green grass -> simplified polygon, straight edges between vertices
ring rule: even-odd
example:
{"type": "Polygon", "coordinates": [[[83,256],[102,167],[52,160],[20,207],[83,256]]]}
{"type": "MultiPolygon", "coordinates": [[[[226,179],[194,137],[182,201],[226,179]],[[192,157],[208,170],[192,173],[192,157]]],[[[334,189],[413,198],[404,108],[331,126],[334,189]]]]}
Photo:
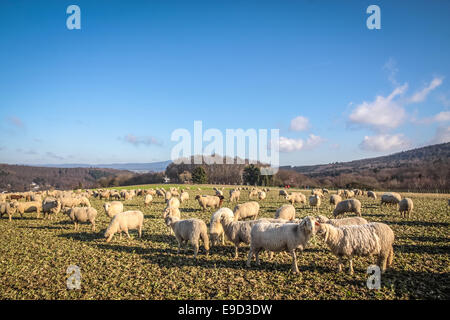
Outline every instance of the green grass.
{"type": "MultiPolygon", "coordinates": [[[[363,202],[363,216],[370,221],[384,222],[390,225],[396,234],[394,266],[382,276],[382,289],[369,291],[366,286],[366,269],[372,262],[371,258],[360,257],[354,259],[355,274],[351,276],[346,273],[336,274],[336,259],[318,237],[311,241],[311,245],[298,258],[300,274],[291,274],[291,257],[283,253],[276,254],[270,262],[263,253],[261,266],[252,265],[250,269],[244,266],[249,247],[242,245],[238,260],[232,258],[234,250],[231,244],[211,248],[210,256],[206,257],[202,245],[197,262],[193,258],[192,246],[186,252],[176,253],[177,244],[174,236],[169,234],[162,218],[162,210],[165,205],[162,198],[156,198],[150,207],[144,209],[142,196],[124,203],[127,210],[138,209],[144,212],[145,218],[143,238],[139,239],[136,232],[132,232],[132,240],[116,236],[108,245],[102,236],[109,222],[102,208],[103,202],[91,198],[92,205],[98,210],[97,233],[92,233],[90,225],[82,225],[79,232],[75,232],[67,217],[60,213],[53,221],[36,218],[36,213],[26,214],[23,219],[16,215],[11,223],[4,217],[0,221],[0,299],[7,299],[449,299],[449,236],[450,212],[447,203],[448,195],[431,195],[409,194],[415,205],[413,216],[409,219],[401,218],[394,207],[380,209],[379,202],[365,197],[357,197],[363,202]],[[81,290],[68,290],[66,286],[66,270],[69,265],[78,265],[81,269],[81,290]]],[[[204,193],[213,194],[211,187],[203,186],[200,192],[195,185],[189,190],[190,200],[182,205],[182,218],[197,217],[208,223],[212,212],[201,212],[194,198],[196,194],[204,193]]],[[[271,191],[267,199],[261,202],[261,217],[273,217],[275,210],[285,202],[276,191],[271,191]]],[[[299,206],[296,215],[300,217],[312,214],[312,210],[299,206]]],[[[331,211],[326,198],[320,213],[330,216],[331,211]]],[[[247,201],[248,191],[243,191],[240,203],[247,201]]],[[[234,208],[226,199],[224,206],[234,208]]]]}

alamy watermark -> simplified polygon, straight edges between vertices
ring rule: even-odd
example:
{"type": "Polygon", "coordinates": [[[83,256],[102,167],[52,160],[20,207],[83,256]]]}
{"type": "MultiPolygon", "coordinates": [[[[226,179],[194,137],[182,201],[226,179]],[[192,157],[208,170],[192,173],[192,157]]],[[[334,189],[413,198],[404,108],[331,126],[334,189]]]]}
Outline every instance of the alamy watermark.
{"type": "Polygon", "coordinates": [[[268,165],[268,167],[261,167],[261,175],[272,175],[277,173],[279,168],[279,129],[270,129],[270,141],[269,138],[269,129],[248,129],[244,131],[243,129],[225,129],[225,136],[219,129],[211,128],[203,132],[203,125],[202,121],[194,121],[193,136],[188,129],[180,128],[173,131],[171,137],[171,141],[179,142],[172,148],[171,155],[171,160],[176,164],[184,163],[189,164],[245,164],[245,158],[252,164],[260,163],[268,165]],[[211,142],[204,147],[203,142],[211,142]]]}
{"type": "Polygon", "coordinates": [[[80,289],[81,285],[81,271],[79,267],[75,265],[71,265],[66,269],[66,274],[69,275],[69,276],[66,282],[66,285],[69,290],[78,289],[80,289]]]}
{"type": "Polygon", "coordinates": [[[367,280],[367,287],[370,289],[380,289],[381,287],[381,271],[379,266],[375,265],[370,265],[367,269],[367,274],[369,274],[370,275],[367,280]]]}

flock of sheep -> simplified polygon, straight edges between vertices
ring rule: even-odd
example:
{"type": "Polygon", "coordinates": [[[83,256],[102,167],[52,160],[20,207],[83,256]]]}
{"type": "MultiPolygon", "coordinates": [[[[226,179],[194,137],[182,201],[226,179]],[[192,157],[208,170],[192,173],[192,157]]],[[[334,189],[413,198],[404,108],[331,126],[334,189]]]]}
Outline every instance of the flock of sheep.
{"type": "MultiPolygon", "coordinates": [[[[278,195],[290,203],[282,206],[275,212],[274,218],[258,218],[260,207],[270,190],[269,188],[237,187],[229,191],[229,202],[237,202],[233,210],[222,206],[224,199],[224,188],[213,188],[216,195],[197,195],[195,199],[204,211],[210,208],[214,210],[208,227],[204,220],[195,218],[181,219],[180,205],[189,199],[189,186],[186,190],[175,188],[165,189],[105,190],[28,192],[19,194],[0,194],[0,215],[8,214],[10,222],[14,214],[18,213],[22,216],[27,212],[43,213],[44,217],[51,219],[60,212],[66,214],[73,222],[76,230],[80,223],[90,223],[94,232],[97,210],[91,206],[89,198],[93,197],[107,201],[103,205],[106,214],[111,220],[104,235],[108,243],[116,233],[129,235],[129,230],[137,230],[140,238],[143,230],[144,215],[140,210],[124,211],[123,200],[130,200],[137,196],[143,197],[145,206],[150,206],[155,197],[163,197],[166,203],[162,216],[166,225],[175,236],[178,243],[178,252],[184,243],[190,242],[194,248],[195,259],[199,250],[199,241],[202,240],[207,256],[211,245],[225,244],[225,237],[235,245],[235,259],[241,243],[250,245],[247,263],[248,268],[254,256],[259,266],[259,252],[266,251],[272,259],[274,252],[288,252],[292,257],[292,272],[298,273],[296,250],[303,250],[314,235],[320,235],[333,254],[339,259],[338,270],[342,272],[342,267],[345,257],[349,262],[349,273],[353,273],[352,256],[378,256],[377,264],[383,272],[392,265],[394,236],[392,229],[386,224],[368,221],[361,217],[361,202],[354,196],[365,196],[376,199],[376,193],[371,191],[365,192],[361,190],[339,190],[333,195],[326,189],[313,189],[308,199],[302,192],[288,192],[284,189],[279,190],[278,195]],[[334,219],[330,219],[323,215],[309,216],[297,220],[295,204],[309,205],[313,211],[319,211],[326,194],[329,194],[329,204],[334,207],[333,212],[334,219]],[[255,197],[259,201],[251,201],[239,204],[241,193],[247,191],[250,200],[255,197]],[[357,216],[344,218],[344,213],[353,213],[357,216]],[[18,201],[21,197],[26,201],[18,201]]],[[[402,216],[410,216],[414,203],[408,198],[402,199],[398,193],[390,192],[382,195],[380,205],[396,204],[402,216]]]]}

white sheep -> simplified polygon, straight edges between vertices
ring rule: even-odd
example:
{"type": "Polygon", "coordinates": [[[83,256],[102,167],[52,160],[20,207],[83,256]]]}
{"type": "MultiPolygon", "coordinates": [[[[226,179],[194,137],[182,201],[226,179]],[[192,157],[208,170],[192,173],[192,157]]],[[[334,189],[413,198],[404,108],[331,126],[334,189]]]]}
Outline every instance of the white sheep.
{"type": "Polygon", "coordinates": [[[282,189],[283,190],[279,190],[279,192],[278,196],[280,197],[280,196],[284,197],[288,196],[288,194],[286,190],[282,189]]]}
{"type": "Polygon", "coordinates": [[[394,234],[391,228],[385,224],[377,222],[360,225],[355,225],[336,227],[330,224],[317,222],[317,233],[323,235],[325,242],[335,256],[339,258],[338,271],[342,272],[342,258],[346,256],[349,260],[349,271],[352,275],[354,271],[352,261],[352,256],[370,256],[374,255],[378,256],[377,264],[383,273],[387,267],[391,266],[394,254],[393,250],[394,234]]]}
{"type": "Polygon", "coordinates": [[[377,196],[375,192],[373,191],[368,191],[367,193],[367,197],[370,198],[377,199],[377,196]]]}
{"type": "Polygon", "coordinates": [[[210,236],[211,244],[215,245],[217,241],[221,241],[223,246],[225,243],[225,237],[224,230],[222,225],[221,220],[222,215],[226,215],[231,217],[232,221],[234,219],[234,215],[232,210],[228,208],[221,208],[212,214],[210,222],[209,232],[210,236]]]}
{"type": "Polygon", "coordinates": [[[337,219],[330,219],[325,216],[321,215],[320,215],[316,217],[316,218],[319,223],[327,223],[337,227],[345,225],[356,225],[367,224],[368,222],[367,220],[361,217],[352,217],[337,219]]]}
{"type": "Polygon", "coordinates": [[[197,199],[199,204],[203,209],[204,212],[206,209],[206,208],[210,207],[214,209],[216,208],[220,208],[223,202],[224,197],[222,196],[217,196],[201,195],[203,196],[198,195],[195,197],[196,201],[197,199]]]}
{"type": "Polygon", "coordinates": [[[266,197],[266,192],[264,191],[259,191],[258,194],[258,199],[261,201],[265,199],[266,197]]]}
{"type": "Polygon", "coordinates": [[[114,201],[110,202],[107,202],[103,205],[105,212],[108,216],[108,217],[112,218],[117,214],[123,212],[124,208],[123,203],[119,201],[114,201]]]}
{"type": "Polygon", "coordinates": [[[276,213],[275,214],[275,219],[283,219],[293,221],[295,218],[296,211],[294,206],[289,204],[286,204],[277,209],[276,213]]]}
{"type": "Polygon", "coordinates": [[[230,191],[230,201],[233,202],[235,201],[238,202],[240,198],[240,190],[234,190],[230,191]]]}
{"type": "Polygon", "coordinates": [[[299,192],[293,192],[291,193],[284,198],[293,205],[296,203],[299,203],[306,204],[306,196],[303,194],[299,192]]]}
{"type": "Polygon", "coordinates": [[[54,215],[58,214],[61,210],[61,203],[59,200],[52,198],[46,197],[42,203],[42,209],[44,217],[45,218],[49,217],[52,221],[54,215]]]}
{"type": "Polygon", "coordinates": [[[183,242],[191,242],[194,248],[194,258],[197,258],[199,247],[199,240],[202,240],[206,251],[206,255],[210,254],[209,253],[209,240],[208,236],[207,227],[204,221],[199,219],[189,219],[181,220],[177,217],[171,216],[167,216],[165,219],[166,225],[171,227],[174,233],[178,243],[178,253],[180,252],[180,248],[183,242]]]}
{"type": "Polygon", "coordinates": [[[127,211],[116,214],[110,223],[104,235],[106,239],[106,242],[110,242],[112,239],[115,233],[119,232],[120,238],[123,231],[129,238],[131,238],[128,232],[130,230],[138,230],[139,239],[140,237],[141,239],[144,217],[142,212],[138,210],[133,211],[127,211]]]}
{"type": "Polygon", "coordinates": [[[15,208],[22,218],[24,213],[28,213],[36,211],[37,213],[37,218],[41,217],[40,216],[40,212],[42,211],[42,202],[35,201],[23,202],[19,202],[15,200],[11,202],[11,206],[15,208]]]}
{"type": "Polygon", "coordinates": [[[407,215],[409,219],[414,206],[413,203],[413,202],[410,198],[403,198],[399,203],[399,211],[402,217],[406,217],[407,215]]]}
{"type": "Polygon", "coordinates": [[[180,200],[176,197],[171,197],[170,199],[166,201],[167,205],[167,207],[171,207],[178,208],[180,207],[180,200]]]}
{"type": "Polygon", "coordinates": [[[185,191],[183,191],[180,196],[180,202],[183,203],[185,201],[189,200],[189,193],[185,191]]]}
{"type": "Polygon", "coordinates": [[[150,205],[153,200],[153,196],[151,194],[147,194],[144,199],[144,203],[145,207],[148,207],[149,203],[150,205]]]}
{"type": "Polygon", "coordinates": [[[344,200],[338,203],[333,211],[333,214],[335,217],[341,214],[343,214],[347,212],[353,212],[357,214],[359,216],[361,216],[361,203],[359,200],[355,199],[347,199],[349,200],[344,200]]]}
{"type": "Polygon", "coordinates": [[[8,214],[9,223],[10,222],[12,221],[12,217],[16,212],[16,208],[9,202],[2,202],[4,203],[0,203],[0,216],[1,218],[4,214],[8,214]]]}
{"type": "Polygon", "coordinates": [[[334,205],[334,209],[335,208],[337,204],[341,201],[342,201],[342,200],[341,196],[337,195],[338,194],[334,194],[330,196],[330,205],[334,205]]]}
{"type": "Polygon", "coordinates": [[[259,203],[255,201],[250,201],[252,202],[248,202],[241,204],[236,205],[234,209],[234,216],[236,221],[242,219],[251,218],[256,219],[258,215],[260,207],[259,203]]]}
{"type": "Polygon", "coordinates": [[[67,214],[70,219],[74,222],[74,226],[75,230],[78,230],[79,224],[79,223],[83,223],[90,222],[92,226],[92,229],[95,233],[95,221],[97,214],[97,210],[91,207],[76,207],[72,208],[65,208],[64,213],[67,214]]]}
{"type": "Polygon", "coordinates": [[[390,193],[384,193],[381,198],[380,206],[384,205],[382,204],[388,205],[386,204],[391,204],[398,205],[401,200],[401,196],[397,193],[393,192],[388,192],[390,193]]]}
{"type": "Polygon", "coordinates": [[[319,212],[320,208],[319,210],[321,203],[321,199],[319,194],[315,193],[315,194],[309,197],[309,203],[313,210],[314,212],[314,209],[317,209],[319,212]]]}
{"type": "Polygon", "coordinates": [[[299,223],[288,223],[284,224],[276,223],[258,223],[253,226],[251,230],[251,238],[250,249],[247,261],[247,267],[250,267],[251,259],[255,254],[257,266],[260,264],[259,257],[259,252],[262,250],[266,250],[274,252],[286,251],[290,253],[292,257],[292,272],[297,273],[299,272],[297,264],[295,251],[298,247],[302,252],[303,250],[315,231],[315,218],[311,217],[306,217],[299,223]]]}

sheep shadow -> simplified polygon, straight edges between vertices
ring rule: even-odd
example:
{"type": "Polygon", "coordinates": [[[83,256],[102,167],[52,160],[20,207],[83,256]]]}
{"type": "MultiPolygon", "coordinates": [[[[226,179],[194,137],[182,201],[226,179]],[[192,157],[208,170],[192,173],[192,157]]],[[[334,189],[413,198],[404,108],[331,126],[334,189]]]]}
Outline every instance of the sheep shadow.
{"type": "Polygon", "coordinates": [[[389,224],[393,224],[401,226],[414,226],[433,227],[448,227],[450,224],[445,222],[434,222],[420,221],[416,221],[412,220],[412,221],[405,220],[403,221],[387,221],[384,223],[389,224]]]}
{"type": "Polygon", "coordinates": [[[94,244],[94,246],[100,249],[105,250],[112,250],[118,252],[145,254],[147,249],[142,247],[136,246],[132,246],[124,244],[117,244],[106,243],[102,244],[94,244]]]}
{"type": "Polygon", "coordinates": [[[366,213],[362,213],[362,216],[371,217],[385,217],[387,216],[386,214],[382,214],[366,213]]]}
{"type": "Polygon", "coordinates": [[[53,226],[19,226],[20,229],[28,229],[45,230],[66,230],[66,228],[53,226]]]}
{"type": "Polygon", "coordinates": [[[439,246],[421,245],[394,245],[394,252],[411,253],[417,253],[424,254],[422,253],[433,254],[449,254],[450,252],[450,246],[448,245],[439,246]]]}
{"type": "Polygon", "coordinates": [[[415,241],[426,242],[449,242],[450,244],[450,238],[446,237],[439,237],[421,236],[417,236],[413,237],[398,237],[398,239],[407,239],[415,241]]]}
{"type": "Polygon", "coordinates": [[[84,231],[67,233],[59,235],[58,236],[58,237],[75,240],[88,242],[97,240],[102,239],[104,239],[104,229],[102,233],[102,231],[92,232],[93,231],[89,232],[84,231]]]}

